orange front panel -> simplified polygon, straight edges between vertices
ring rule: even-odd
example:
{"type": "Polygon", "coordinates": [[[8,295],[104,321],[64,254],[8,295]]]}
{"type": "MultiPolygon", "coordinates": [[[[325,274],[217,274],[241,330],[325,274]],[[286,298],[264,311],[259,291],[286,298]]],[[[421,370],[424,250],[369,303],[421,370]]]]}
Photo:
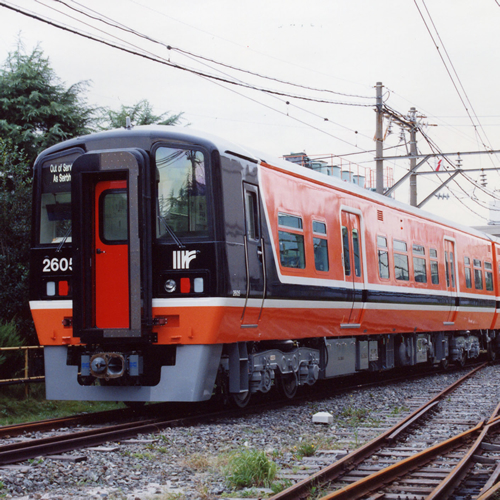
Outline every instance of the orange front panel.
{"type": "Polygon", "coordinates": [[[64,327],[63,323],[64,319],[72,317],[72,308],[58,309],[51,309],[53,308],[44,309],[32,308],[31,311],[39,341],[41,346],[79,344],[79,338],[74,338],[72,328],[64,327]]]}

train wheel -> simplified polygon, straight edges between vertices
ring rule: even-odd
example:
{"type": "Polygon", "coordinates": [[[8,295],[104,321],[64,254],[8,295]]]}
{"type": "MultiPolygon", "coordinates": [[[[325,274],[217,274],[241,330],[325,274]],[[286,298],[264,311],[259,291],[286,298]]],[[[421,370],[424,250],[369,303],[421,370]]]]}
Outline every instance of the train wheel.
{"type": "Polygon", "coordinates": [[[462,368],[465,366],[467,358],[466,352],[464,351],[463,351],[461,356],[459,360],[457,360],[458,365],[462,368]]]}
{"type": "Polygon", "coordinates": [[[291,374],[278,374],[277,386],[280,393],[288,399],[292,399],[296,395],[298,387],[296,375],[293,373],[291,374]]]}
{"type": "Polygon", "coordinates": [[[487,359],[490,361],[495,361],[496,359],[496,352],[491,342],[488,343],[487,352],[487,359]]]}
{"type": "Polygon", "coordinates": [[[248,391],[244,393],[234,394],[230,394],[229,396],[229,400],[231,404],[239,408],[245,408],[249,402],[251,397],[251,395],[250,391],[248,391]]]}

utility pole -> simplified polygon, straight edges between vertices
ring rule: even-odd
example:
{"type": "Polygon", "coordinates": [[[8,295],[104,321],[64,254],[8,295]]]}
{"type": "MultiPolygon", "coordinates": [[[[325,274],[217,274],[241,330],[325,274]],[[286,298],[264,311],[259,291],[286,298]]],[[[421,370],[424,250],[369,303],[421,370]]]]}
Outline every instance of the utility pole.
{"type": "Polygon", "coordinates": [[[382,90],[383,86],[381,82],[377,82],[376,87],[376,132],[375,136],[376,146],[376,192],[382,194],[384,193],[384,181],[383,158],[383,111],[382,90]]]}
{"type": "Polygon", "coordinates": [[[410,206],[417,206],[417,175],[414,171],[417,163],[416,155],[417,155],[416,128],[416,109],[412,107],[409,112],[409,120],[411,124],[410,133],[410,154],[413,158],[410,158],[410,206]]]}

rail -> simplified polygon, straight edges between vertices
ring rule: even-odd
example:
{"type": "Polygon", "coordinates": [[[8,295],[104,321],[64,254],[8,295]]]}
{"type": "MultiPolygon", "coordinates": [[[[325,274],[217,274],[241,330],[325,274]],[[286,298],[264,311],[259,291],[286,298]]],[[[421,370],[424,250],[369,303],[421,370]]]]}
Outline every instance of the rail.
{"type": "MultiPolygon", "coordinates": [[[[336,479],[352,466],[362,462],[367,457],[372,454],[385,443],[393,441],[397,434],[431,410],[437,401],[441,400],[475,373],[487,365],[483,363],[446,388],[433,398],[397,424],[392,428],[384,432],[379,436],[330,465],[272,497],[272,500],[293,500],[309,498],[311,489],[316,486],[322,486],[336,479]]],[[[351,500],[373,489],[374,479],[373,475],[326,496],[321,500],[339,499],[351,500]]],[[[482,423],[475,428],[464,433],[461,437],[465,439],[481,429],[482,423]]],[[[395,472],[395,466],[384,470],[387,481],[395,472]]],[[[442,445],[446,448],[458,445],[455,441],[449,440],[442,445]]],[[[427,454],[420,454],[412,460],[425,460],[429,451],[425,451],[427,454]]],[[[401,462],[407,463],[410,461],[406,460],[401,462]]]]}

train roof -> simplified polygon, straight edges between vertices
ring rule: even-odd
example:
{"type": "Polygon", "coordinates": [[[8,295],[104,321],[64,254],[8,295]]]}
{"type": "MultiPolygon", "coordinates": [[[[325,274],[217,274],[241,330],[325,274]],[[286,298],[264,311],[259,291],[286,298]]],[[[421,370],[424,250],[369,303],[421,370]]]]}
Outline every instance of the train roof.
{"type": "Polygon", "coordinates": [[[284,170],[322,183],[331,185],[340,189],[373,201],[379,204],[438,223],[463,232],[496,242],[500,245],[500,238],[477,230],[469,226],[462,225],[431,213],[347,182],[340,179],[323,174],[274,156],[226,140],[206,132],[184,127],[174,126],[148,125],[146,126],[136,126],[129,129],[123,128],[100,132],[78,137],[62,142],[43,151],[36,160],[35,164],[47,156],[65,149],[81,147],[87,151],[126,147],[130,147],[130,139],[134,138],[136,146],[148,151],[153,143],[163,140],[171,140],[182,143],[196,144],[211,149],[216,149],[222,154],[227,154],[245,158],[256,163],[264,162],[284,170]]]}

